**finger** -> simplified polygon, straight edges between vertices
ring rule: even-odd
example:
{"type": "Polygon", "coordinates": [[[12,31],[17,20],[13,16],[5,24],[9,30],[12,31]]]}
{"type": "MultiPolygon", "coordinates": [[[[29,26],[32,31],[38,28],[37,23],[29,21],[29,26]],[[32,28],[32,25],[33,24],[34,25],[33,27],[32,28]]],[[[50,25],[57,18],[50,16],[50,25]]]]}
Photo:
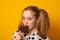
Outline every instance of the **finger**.
{"type": "Polygon", "coordinates": [[[20,40],[21,38],[20,34],[19,36],[18,34],[16,37],[16,40],[20,40]]]}
{"type": "Polygon", "coordinates": [[[20,31],[17,33],[22,36],[24,34],[20,31]]]}

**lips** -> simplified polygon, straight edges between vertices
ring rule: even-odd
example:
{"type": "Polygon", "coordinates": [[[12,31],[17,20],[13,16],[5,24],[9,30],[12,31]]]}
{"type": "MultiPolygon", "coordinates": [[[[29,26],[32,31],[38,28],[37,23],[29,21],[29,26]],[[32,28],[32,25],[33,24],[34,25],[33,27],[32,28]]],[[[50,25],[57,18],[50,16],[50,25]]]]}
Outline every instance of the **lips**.
{"type": "Polygon", "coordinates": [[[26,27],[30,27],[28,26],[23,26],[26,27]]]}

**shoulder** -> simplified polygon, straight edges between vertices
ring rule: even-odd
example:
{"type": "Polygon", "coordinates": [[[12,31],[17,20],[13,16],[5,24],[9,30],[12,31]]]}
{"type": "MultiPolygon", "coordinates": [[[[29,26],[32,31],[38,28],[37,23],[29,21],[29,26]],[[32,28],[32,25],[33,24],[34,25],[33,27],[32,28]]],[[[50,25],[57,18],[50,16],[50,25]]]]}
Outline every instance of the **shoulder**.
{"type": "Polygon", "coordinates": [[[40,39],[45,40],[50,40],[48,36],[44,39],[42,39],[42,37],[38,35],[34,36],[37,38],[35,39],[42,40],[40,39]]]}

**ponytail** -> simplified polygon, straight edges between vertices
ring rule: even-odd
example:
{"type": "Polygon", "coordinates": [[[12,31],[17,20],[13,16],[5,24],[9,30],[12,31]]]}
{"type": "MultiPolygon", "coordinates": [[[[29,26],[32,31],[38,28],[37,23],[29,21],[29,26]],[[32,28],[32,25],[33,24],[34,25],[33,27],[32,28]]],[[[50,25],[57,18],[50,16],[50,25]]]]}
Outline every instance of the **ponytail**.
{"type": "Polygon", "coordinates": [[[45,10],[41,9],[40,8],[40,13],[38,21],[38,25],[37,28],[39,37],[40,35],[44,40],[46,37],[46,35],[50,25],[49,22],[48,14],[45,10]]]}

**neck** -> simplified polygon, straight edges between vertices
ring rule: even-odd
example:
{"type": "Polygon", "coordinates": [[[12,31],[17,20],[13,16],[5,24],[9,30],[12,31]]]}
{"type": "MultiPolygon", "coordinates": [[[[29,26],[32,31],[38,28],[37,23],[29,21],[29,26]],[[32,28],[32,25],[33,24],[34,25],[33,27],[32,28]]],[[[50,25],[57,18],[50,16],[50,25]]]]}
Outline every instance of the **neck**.
{"type": "Polygon", "coordinates": [[[34,29],[30,30],[28,34],[27,33],[28,36],[34,34],[36,31],[37,33],[37,28],[35,27],[34,29]]]}

